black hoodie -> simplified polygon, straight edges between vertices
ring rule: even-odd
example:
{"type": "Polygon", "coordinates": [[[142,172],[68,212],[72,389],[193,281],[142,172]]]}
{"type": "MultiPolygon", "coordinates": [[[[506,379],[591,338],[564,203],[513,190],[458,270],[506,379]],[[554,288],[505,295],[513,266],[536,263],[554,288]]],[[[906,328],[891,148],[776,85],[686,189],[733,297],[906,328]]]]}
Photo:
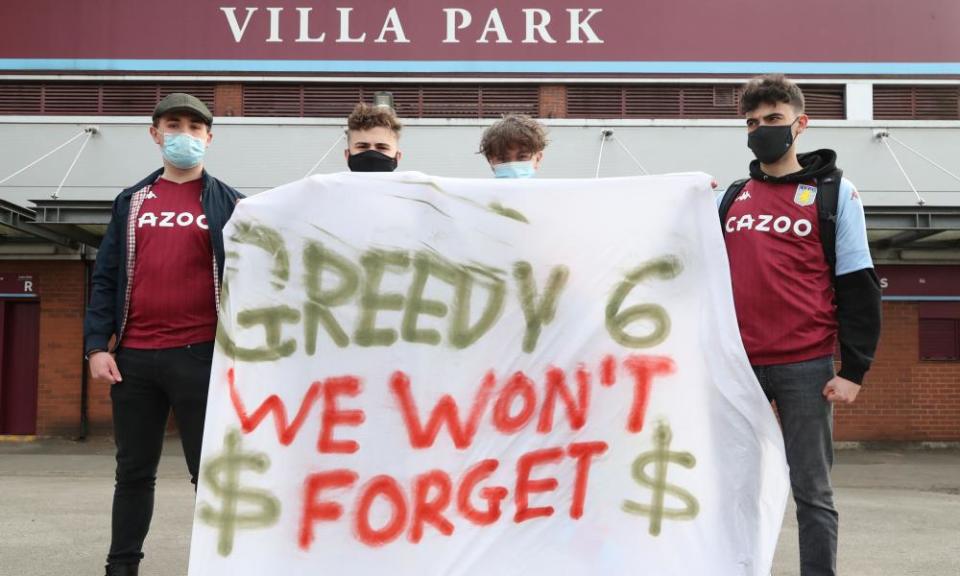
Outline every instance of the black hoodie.
{"type": "MultiPolygon", "coordinates": [[[[841,366],[838,375],[860,385],[873,360],[879,339],[881,324],[881,291],[879,281],[873,268],[867,268],[835,277],[833,283],[835,295],[834,301],[838,326],[838,336],[840,347],[841,366]]],[[[797,158],[802,167],[800,171],[780,177],[773,177],[762,172],[759,160],[750,163],[750,178],[772,183],[808,182],[827,175],[836,170],[836,153],[828,148],[798,155],[797,158]]]]}

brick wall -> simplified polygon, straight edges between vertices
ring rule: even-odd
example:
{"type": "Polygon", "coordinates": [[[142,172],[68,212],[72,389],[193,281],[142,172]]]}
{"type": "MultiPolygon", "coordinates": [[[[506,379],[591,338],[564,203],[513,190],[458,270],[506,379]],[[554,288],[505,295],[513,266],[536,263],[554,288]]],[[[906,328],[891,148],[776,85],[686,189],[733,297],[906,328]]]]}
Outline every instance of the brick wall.
{"type": "Polygon", "coordinates": [[[84,364],[82,358],[82,335],[84,264],[80,261],[0,261],[0,271],[33,274],[40,301],[40,312],[37,435],[76,436],[80,430],[81,377],[84,364]]]}
{"type": "Polygon", "coordinates": [[[539,92],[539,116],[543,118],[566,118],[567,114],[567,91],[565,85],[541,85],[539,92]]]}
{"type": "Polygon", "coordinates": [[[916,303],[902,302],[884,302],[884,326],[876,360],[855,403],[837,408],[835,435],[838,440],[863,441],[960,441],[960,361],[919,361],[918,329],[919,307],[916,303]]]}

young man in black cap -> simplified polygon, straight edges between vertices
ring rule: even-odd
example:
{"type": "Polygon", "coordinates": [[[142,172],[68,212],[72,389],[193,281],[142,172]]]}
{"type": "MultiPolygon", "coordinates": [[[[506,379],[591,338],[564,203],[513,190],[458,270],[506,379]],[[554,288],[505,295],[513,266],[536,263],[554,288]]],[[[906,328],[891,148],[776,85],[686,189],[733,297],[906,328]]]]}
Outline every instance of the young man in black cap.
{"type": "Polygon", "coordinates": [[[833,459],[832,432],[832,404],[854,402],[878,345],[881,319],[881,293],[868,246],[863,207],[857,190],[836,166],[836,153],[828,148],[798,155],[797,140],[809,124],[800,87],[780,74],[752,79],[744,88],[741,105],[748,129],[747,144],[757,159],[750,164],[750,179],[734,183],[720,201],[720,214],[731,271],[735,305],[743,344],[765,395],[776,404],[783,432],[798,520],[801,572],[802,576],[833,576],[836,572],[838,522],[830,476],[833,459]],[[834,374],[833,354],[837,339],[840,345],[840,370],[834,374]]]}
{"type": "Polygon", "coordinates": [[[192,482],[196,486],[224,258],[222,230],[241,194],[205,172],[202,159],[212,139],[212,114],[200,100],[188,94],[174,92],[156,105],[149,133],[162,154],[163,167],[121,193],[114,201],[112,217],[98,252],[92,280],[92,291],[85,321],[85,352],[93,379],[110,382],[117,464],[112,517],[112,539],[106,567],[107,576],[136,576],[153,510],[154,488],[168,414],[173,409],[192,482]]]}

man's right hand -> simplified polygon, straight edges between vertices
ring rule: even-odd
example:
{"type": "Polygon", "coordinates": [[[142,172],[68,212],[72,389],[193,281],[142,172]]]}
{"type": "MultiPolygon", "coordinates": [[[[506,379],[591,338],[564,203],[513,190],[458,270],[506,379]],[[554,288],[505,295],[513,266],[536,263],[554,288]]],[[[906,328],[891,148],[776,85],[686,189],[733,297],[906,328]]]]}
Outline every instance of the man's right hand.
{"type": "Polygon", "coordinates": [[[91,376],[95,379],[106,380],[114,384],[122,381],[122,377],[112,354],[104,351],[100,351],[91,355],[88,360],[90,369],[91,376]]]}

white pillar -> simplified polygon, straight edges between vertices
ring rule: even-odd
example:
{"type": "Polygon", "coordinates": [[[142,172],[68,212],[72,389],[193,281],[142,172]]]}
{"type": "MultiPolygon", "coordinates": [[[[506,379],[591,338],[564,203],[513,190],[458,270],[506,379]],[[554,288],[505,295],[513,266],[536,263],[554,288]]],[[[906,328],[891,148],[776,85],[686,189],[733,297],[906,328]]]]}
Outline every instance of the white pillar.
{"type": "Polygon", "coordinates": [[[873,84],[869,82],[852,82],[846,84],[846,116],[847,120],[873,120],[874,115],[873,108],[873,84]]]}

